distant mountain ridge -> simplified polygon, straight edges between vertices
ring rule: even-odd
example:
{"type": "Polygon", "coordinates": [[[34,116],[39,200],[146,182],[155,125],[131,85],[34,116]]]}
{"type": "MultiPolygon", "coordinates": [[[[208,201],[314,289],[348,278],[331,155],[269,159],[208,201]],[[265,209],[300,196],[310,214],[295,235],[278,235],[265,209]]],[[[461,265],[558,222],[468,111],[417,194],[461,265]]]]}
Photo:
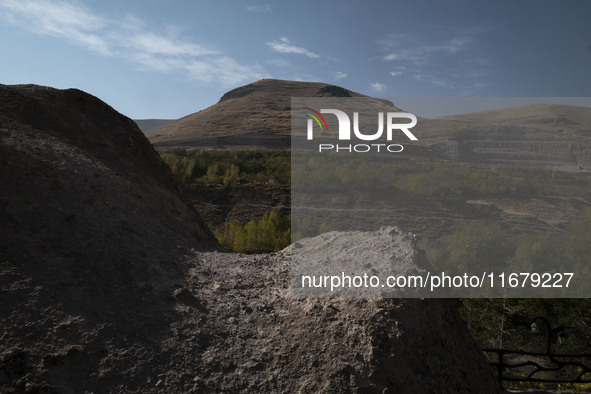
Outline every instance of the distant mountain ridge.
{"type": "Polygon", "coordinates": [[[586,136],[591,130],[591,108],[581,106],[554,104],[533,104],[529,105],[484,111],[466,114],[446,116],[436,119],[474,123],[481,124],[511,126],[534,128],[541,131],[559,133],[565,132],[569,134],[580,135],[586,136]]]}
{"type": "Polygon", "coordinates": [[[186,116],[171,124],[159,129],[148,136],[151,142],[157,147],[182,146],[257,146],[267,148],[289,148],[291,123],[290,118],[291,97],[368,97],[338,86],[324,83],[291,81],[265,79],[230,90],[222,96],[218,103],[198,112],[186,116]]]}
{"type": "MultiPolygon", "coordinates": [[[[495,165],[512,165],[570,171],[591,170],[591,108],[556,104],[535,104],[530,105],[428,119],[420,118],[413,131],[420,141],[407,147],[399,157],[423,160],[443,160],[495,165]]],[[[266,79],[230,90],[216,104],[196,113],[186,116],[151,133],[148,137],[156,148],[180,147],[191,148],[215,147],[220,148],[238,147],[277,148],[289,149],[291,142],[291,124],[290,119],[291,97],[369,97],[344,88],[324,83],[289,81],[266,79]]],[[[381,104],[388,105],[387,101],[383,99],[381,104]]]]}
{"type": "Polygon", "coordinates": [[[134,119],[134,121],[143,133],[147,135],[170,124],[174,123],[177,119],[134,119]]]}
{"type": "Polygon", "coordinates": [[[534,104],[424,120],[417,127],[417,132],[428,146],[433,155],[455,161],[495,165],[515,165],[525,167],[540,168],[573,172],[591,170],[591,108],[578,106],[551,104],[534,104]]]}

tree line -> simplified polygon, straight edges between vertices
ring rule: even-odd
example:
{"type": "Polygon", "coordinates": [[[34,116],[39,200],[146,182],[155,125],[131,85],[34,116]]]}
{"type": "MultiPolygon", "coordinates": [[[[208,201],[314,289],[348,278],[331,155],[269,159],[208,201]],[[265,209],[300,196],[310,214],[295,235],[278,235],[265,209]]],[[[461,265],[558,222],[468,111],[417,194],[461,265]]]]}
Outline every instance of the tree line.
{"type": "Polygon", "coordinates": [[[176,179],[182,184],[198,183],[203,184],[222,184],[228,186],[235,186],[241,182],[256,182],[263,183],[271,179],[276,179],[283,184],[290,184],[290,151],[270,150],[196,150],[176,149],[168,151],[164,151],[160,153],[162,159],[171,169],[176,179]]]}

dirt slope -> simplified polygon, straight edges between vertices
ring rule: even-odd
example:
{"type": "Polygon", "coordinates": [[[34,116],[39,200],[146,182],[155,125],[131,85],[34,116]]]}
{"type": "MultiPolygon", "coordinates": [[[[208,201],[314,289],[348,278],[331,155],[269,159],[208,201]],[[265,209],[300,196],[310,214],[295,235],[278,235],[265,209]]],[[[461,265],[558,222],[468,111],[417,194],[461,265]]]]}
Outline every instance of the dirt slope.
{"type": "Polygon", "coordinates": [[[168,331],[168,323],[174,315],[163,292],[167,293],[169,284],[181,281],[187,268],[180,262],[189,249],[213,250],[217,248],[216,241],[178,190],[169,170],[134,123],[94,97],[77,90],[58,90],[35,86],[0,86],[0,299],[0,391],[5,392],[9,386],[19,391],[29,388],[60,387],[59,392],[70,392],[83,381],[88,385],[115,387],[131,378],[124,371],[131,368],[139,377],[152,367],[144,366],[159,350],[150,341],[158,342],[168,331]],[[102,373],[105,380],[99,384],[102,373]]]}

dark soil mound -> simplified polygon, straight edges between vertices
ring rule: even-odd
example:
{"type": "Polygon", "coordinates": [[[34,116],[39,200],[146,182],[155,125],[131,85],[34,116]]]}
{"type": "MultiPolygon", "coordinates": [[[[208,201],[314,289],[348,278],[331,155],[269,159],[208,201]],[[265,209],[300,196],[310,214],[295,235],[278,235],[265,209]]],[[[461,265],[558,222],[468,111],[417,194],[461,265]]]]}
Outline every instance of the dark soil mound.
{"type": "Polygon", "coordinates": [[[28,85],[24,86],[0,86],[0,295],[0,392],[12,387],[19,391],[50,386],[61,392],[69,390],[59,384],[67,379],[71,388],[83,381],[99,383],[103,373],[114,384],[128,384],[130,375],[120,373],[131,367],[137,376],[148,375],[150,368],[142,365],[156,356],[154,344],[167,332],[172,315],[169,287],[183,279],[186,268],[180,261],[190,249],[212,250],[217,247],[216,241],[177,189],[169,170],[134,123],[96,98],[77,90],[60,90],[28,85]]]}

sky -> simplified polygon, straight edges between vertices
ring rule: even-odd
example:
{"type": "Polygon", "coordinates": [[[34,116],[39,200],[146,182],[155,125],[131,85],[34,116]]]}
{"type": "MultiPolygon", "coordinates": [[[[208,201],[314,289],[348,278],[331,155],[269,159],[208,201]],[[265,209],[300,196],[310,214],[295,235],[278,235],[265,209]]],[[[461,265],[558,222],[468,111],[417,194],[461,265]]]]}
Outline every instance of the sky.
{"type": "Polygon", "coordinates": [[[158,118],[176,119],[215,104],[226,91],[265,78],[326,82],[375,97],[591,97],[591,1],[502,0],[328,1],[299,1],[95,0],[0,0],[0,84],[32,83],[60,88],[78,88],[98,97],[125,115],[135,119],[158,118]]]}

